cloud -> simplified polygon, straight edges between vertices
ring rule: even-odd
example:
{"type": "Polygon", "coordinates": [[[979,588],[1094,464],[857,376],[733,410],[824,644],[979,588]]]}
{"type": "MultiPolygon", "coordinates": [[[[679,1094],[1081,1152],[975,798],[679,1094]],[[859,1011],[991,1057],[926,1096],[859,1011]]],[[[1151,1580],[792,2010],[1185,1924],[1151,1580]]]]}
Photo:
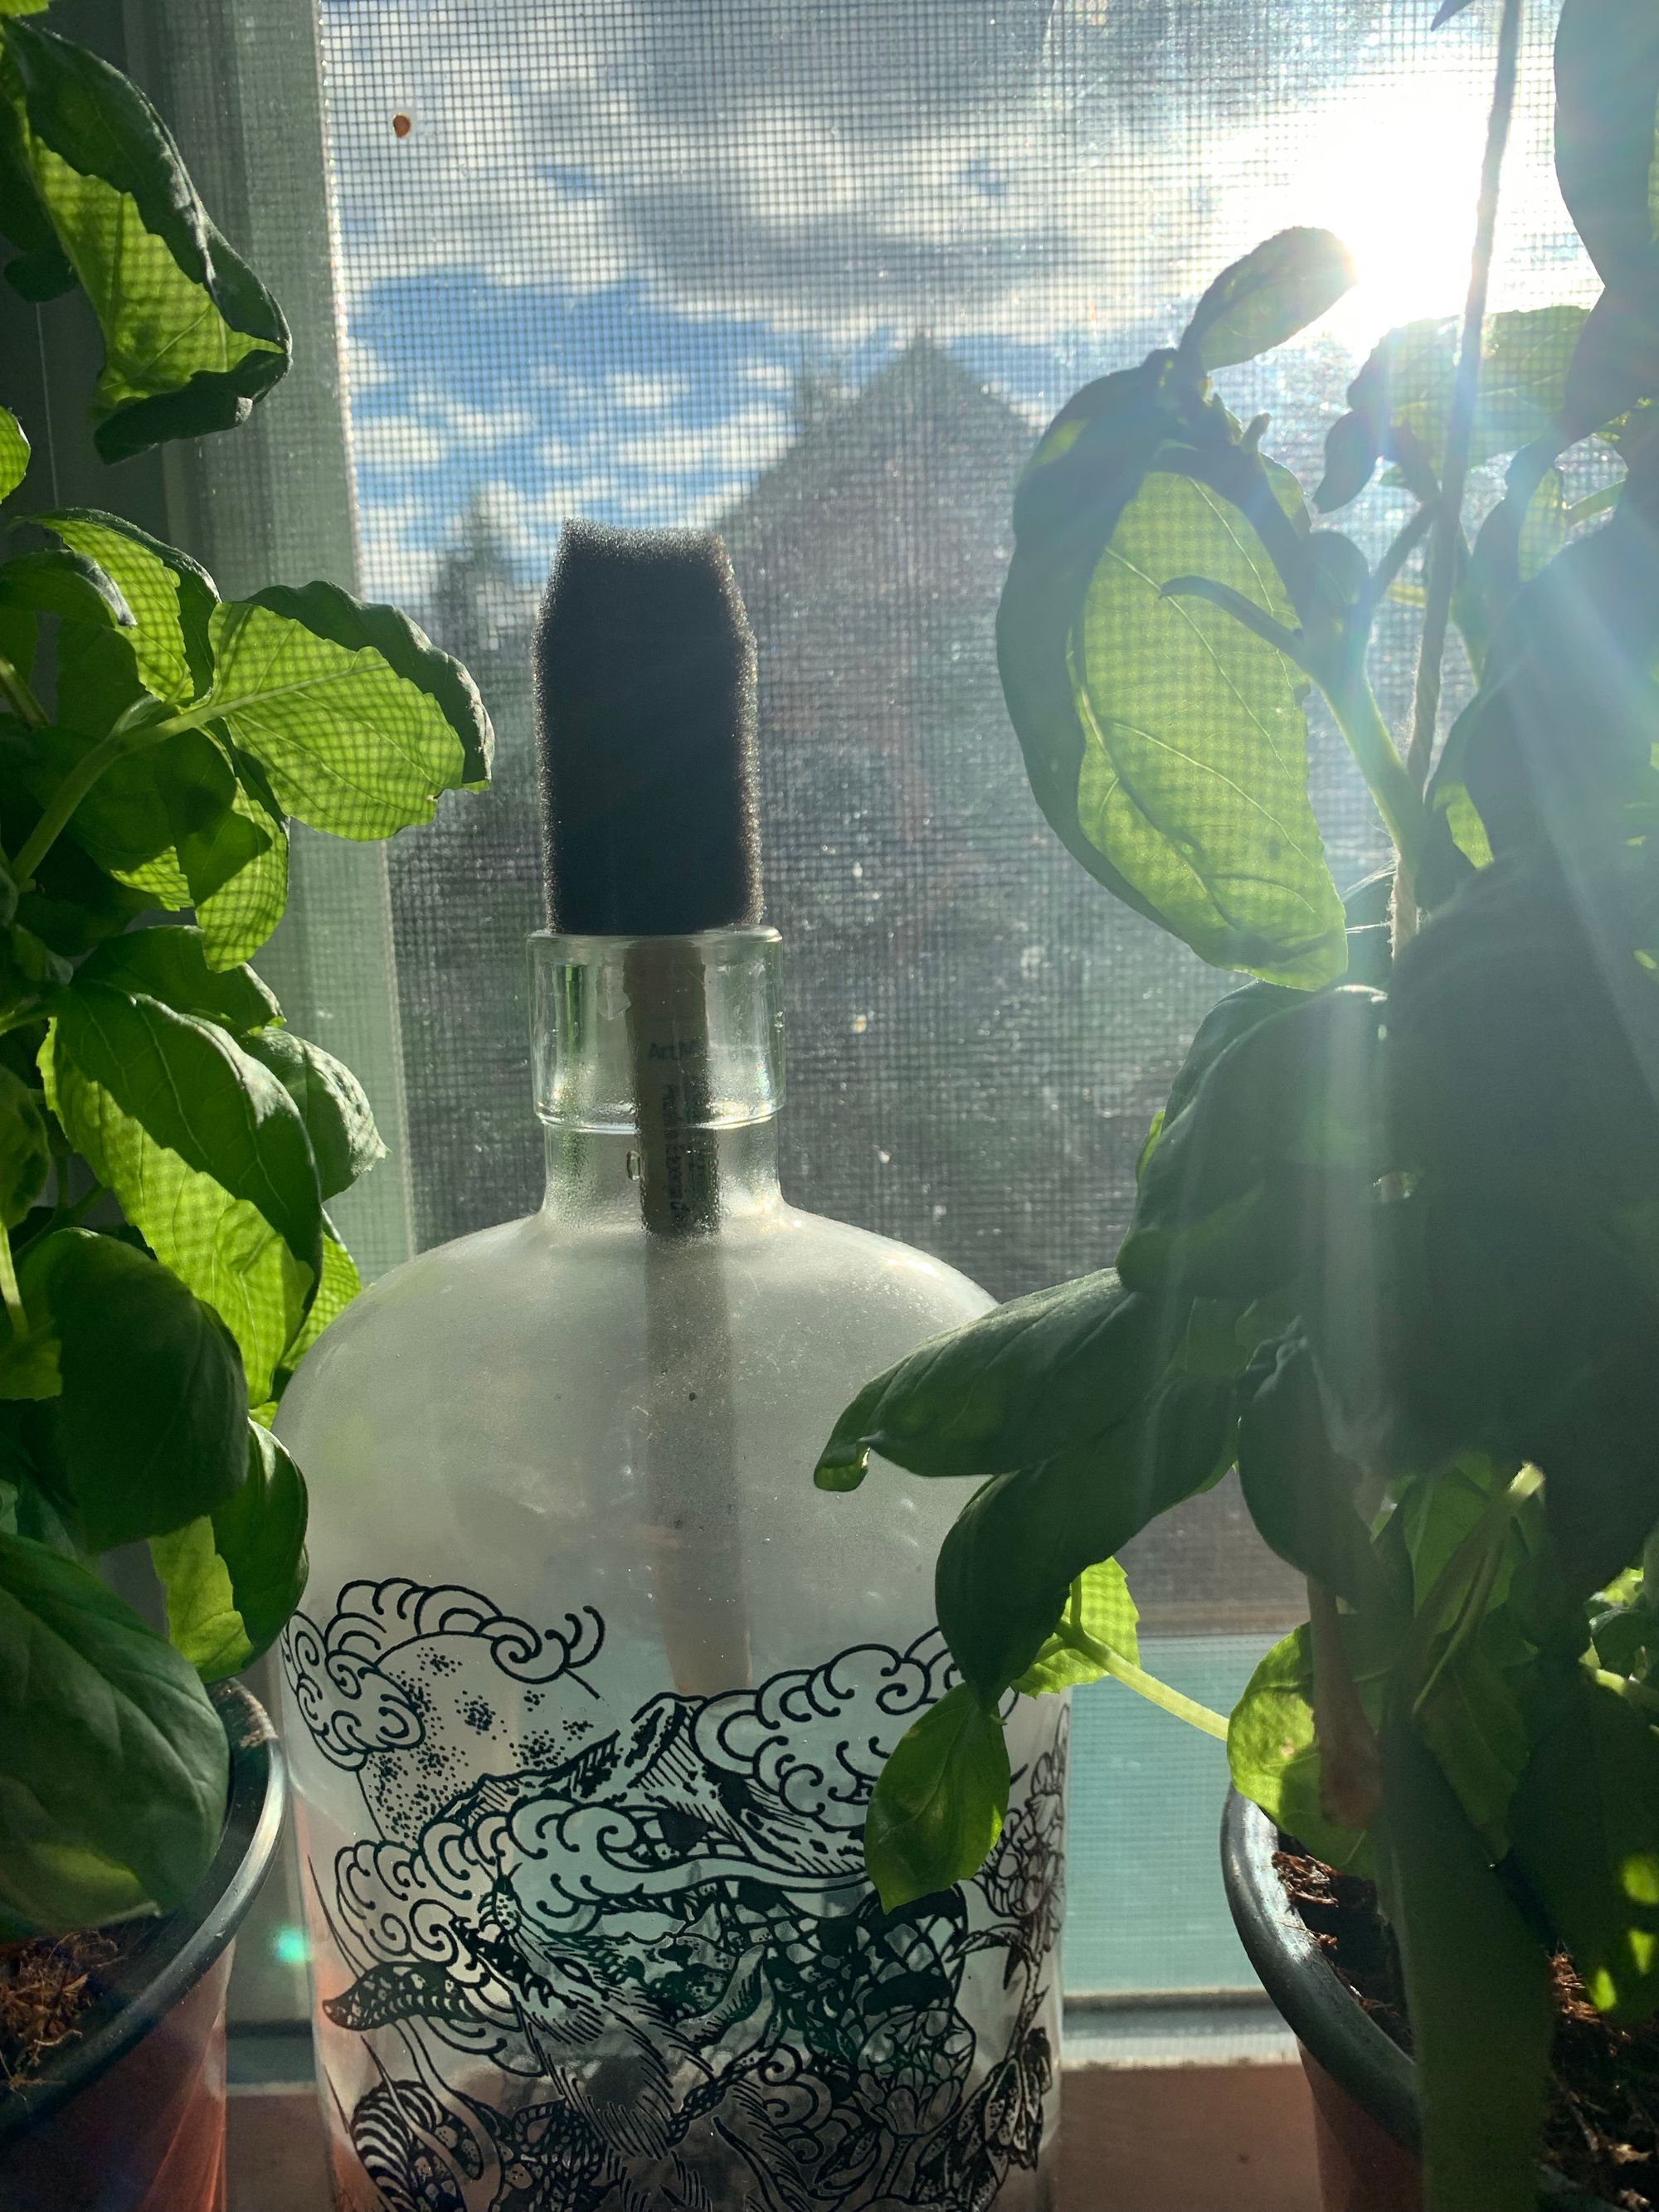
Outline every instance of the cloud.
{"type": "Polygon", "coordinates": [[[619,466],[672,476],[696,477],[714,470],[728,476],[739,471],[752,472],[770,465],[787,447],[792,434],[790,417],[767,405],[751,405],[709,425],[696,426],[678,422],[656,426],[639,435],[620,439],[611,450],[619,466]]]}
{"type": "MultiPolygon", "coordinates": [[[[1245,0],[1178,11],[1134,0],[924,0],[881,9],[836,0],[725,0],[714,9],[659,0],[327,0],[324,15],[346,257],[356,290],[398,276],[462,270],[494,285],[556,287],[578,298],[632,283],[684,318],[753,317],[782,333],[818,333],[841,343],[924,323],[935,336],[1097,332],[1167,317],[1270,221],[1320,222],[1355,203],[1349,122],[1364,119],[1368,161],[1383,100],[1389,144],[1360,189],[1395,211],[1401,177],[1421,180],[1409,212],[1425,216],[1479,146],[1488,80],[1484,35],[1474,16],[1430,40],[1424,10],[1380,32],[1373,0],[1245,0]],[[1413,118],[1412,88],[1433,85],[1432,118],[1413,118]],[[401,142],[389,126],[398,107],[415,123],[401,142]]],[[[1537,240],[1564,234],[1547,185],[1510,202],[1515,270],[1537,240]]],[[[1533,143],[1543,124],[1547,40],[1533,39],[1523,112],[1533,143]]],[[[1456,303],[1437,296],[1409,309],[1431,313],[1456,303]]]]}
{"type": "Polygon", "coordinates": [[[357,465],[391,472],[432,469],[448,460],[453,450],[453,441],[425,422],[399,414],[359,415],[353,422],[353,451],[357,465]]]}

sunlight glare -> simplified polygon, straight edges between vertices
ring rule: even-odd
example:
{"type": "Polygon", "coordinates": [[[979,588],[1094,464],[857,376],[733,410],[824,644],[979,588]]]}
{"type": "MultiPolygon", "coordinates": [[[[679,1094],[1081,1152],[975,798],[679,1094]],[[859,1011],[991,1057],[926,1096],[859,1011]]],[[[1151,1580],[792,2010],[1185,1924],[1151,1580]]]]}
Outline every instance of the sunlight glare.
{"type": "Polygon", "coordinates": [[[1364,356],[1386,330],[1410,319],[1458,313],[1468,281],[1473,213],[1484,129],[1485,93],[1478,80],[1459,74],[1434,80],[1374,77],[1344,87],[1316,107],[1285,143],[1274,171],[1262,175],[1261,143],[1236,145],[1239,191],[1251,211],[1242,228],[1253,240],[1292,223],[1316,224],[1334,231],[1348,246],[1358,270],[1356,286],[1316,328],[1358,356],[1364,356]]]}

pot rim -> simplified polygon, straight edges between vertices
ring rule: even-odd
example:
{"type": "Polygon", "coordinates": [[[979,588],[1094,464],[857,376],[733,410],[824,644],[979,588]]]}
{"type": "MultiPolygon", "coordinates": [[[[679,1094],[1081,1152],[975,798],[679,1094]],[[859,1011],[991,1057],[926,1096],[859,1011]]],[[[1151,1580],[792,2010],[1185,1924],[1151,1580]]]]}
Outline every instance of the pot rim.
{"type": "Polygon", "coordinates": [[[154,1922],[149,1935],[111,1969],[109,1990],[91,2010],[90,2026],[51,2059],[27,2085],[0,2094],[0,2153],[33,2130],[123,2057],[197,1985],[228,1945],[262,1885],[281,1834],[287,1802],[286,1766],[270,1719],[257,1698],[239,1681],[215,1684],[209,1692],[230,1742],[230,1789],[219,1847],[195,1892],[184,1905],[154,1922]]]}
{"type": "MultiPolygon", "coordinates": [[[[1413,2062],[1370,2016],[1331,1966],[1289,1897],[1273,1861],[1279,1837],[1270,1816],[1234,1789],[1228,1791],[1220,1826],[1223,1881],[1237,1932],[1261,1984],[1308,2055],[1405,2149],[1420,2155],[1421,2130],[1413,2062]]],[[[1540,2203],[1552,2212],[1613,2212],[1605,2201],[1586,2195],[1547,2168],[1540,2171],[1540,2203]]]]}

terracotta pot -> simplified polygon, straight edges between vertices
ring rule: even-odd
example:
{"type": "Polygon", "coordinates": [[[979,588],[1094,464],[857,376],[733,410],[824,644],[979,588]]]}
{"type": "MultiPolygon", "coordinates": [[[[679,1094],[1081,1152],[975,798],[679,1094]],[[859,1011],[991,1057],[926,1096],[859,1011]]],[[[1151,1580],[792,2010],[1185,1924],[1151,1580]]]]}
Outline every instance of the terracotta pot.
{"type": "MultiPolygon", "coordinates": [[[[1324,2212],[1421,2212],[1420,2128],[1413,2062],[1370,2016],[1331,1967],[1284,1888],[1273,1862],[1279,1839],[1273,1824],[1257,1807],[1231,1791],[1223,1815],[1221,1838],[1224,1881],[1236,1927],[1254,1970],[1298,2042],[1313,2102],[1318,2168],[1324,2212]]],[[[1551,2172],[1540,2171],[1539,2203],[1550,2212],[1613,2212],[1603,2201],[1588,2197],[1551,2172]]]]}
{"type": "Polygon", "coordinates": [[[281,1828],[287,1790],[280,1753],[264,1710],[240,1684],[224,1684],[211,1692],[231,1746],[231,1791],[220,1850],[190,1904],[152,1924],[143,1939],[114,1965],[77,2038],[53,2054],[27,2087],[0,2097],[0,2202],[8,2212],[224,2212],[225,1997],[234,1934],[269,1868],[281,1828]]]}

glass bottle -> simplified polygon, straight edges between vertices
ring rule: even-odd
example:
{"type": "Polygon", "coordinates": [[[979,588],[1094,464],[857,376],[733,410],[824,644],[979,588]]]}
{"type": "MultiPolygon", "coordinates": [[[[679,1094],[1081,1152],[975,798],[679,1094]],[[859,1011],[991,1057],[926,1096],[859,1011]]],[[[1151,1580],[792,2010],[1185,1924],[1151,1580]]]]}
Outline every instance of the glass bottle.
{"type": "Polygon", "coordinates": [[[425,2205],[501,2212],[1029,2207],[1047,2203],[1057,2097],[1064,1701],[1021,1699],[1010,1740],[1016,1776],[1002,1842],[975,1881],[887,1917],[862,1873],[863,1810],[881,1759],[950,1679],[932,1607],[933,1562],[963,1492],[878,1466],[856,1505],[812,1487],[814,1457],[855,1388],[924,1338],[979,1314],[989,1302],[965,1277],[910,1249],[790,1206],[777,1184],[781,1027],[776,933],[745,927],[679,939],[532,938],[535,1101],[547,1133],[547,1195],[538,1213],[429,1252],[376,1282],[327,1332],[283,1401],[279,1428],[312,1487],[311,1585],[285,1643],[286,1710],[311,1928],[319,2072],[340,2206],[425,2205]]]}

